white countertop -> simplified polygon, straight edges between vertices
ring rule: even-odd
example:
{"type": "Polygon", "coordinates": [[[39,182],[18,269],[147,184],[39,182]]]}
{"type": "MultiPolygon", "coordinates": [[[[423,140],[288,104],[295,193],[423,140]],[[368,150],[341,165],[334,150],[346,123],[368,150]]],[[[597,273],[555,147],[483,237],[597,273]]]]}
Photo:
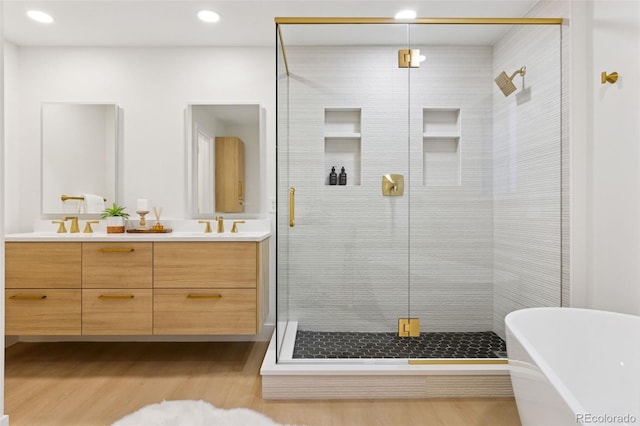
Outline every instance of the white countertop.
{"type": "MultiPolygon", "coordinates": [[[[230,233],[233,220],[225,220],[225,233],[216,233],[216,222],[211,220],[212,233],[204,233],[204,224],[199,224],[197,220],[185,220],[163,221],[163,225],[167,228],[171,228],[173,232],[163,233],[126,233],[108,234],[104,223],[93,224],[94,233],[56,233],[57,226],[49,221],[36,221],[33,232],[15,233],[5,235],[5,242],[130,242],[141,241],[145,242],[194,241],[221,241],[250,241],[257,242],[265,240],[271,236],[271,224],[269,219],[258,219],[254,220],[246,220],[244,224],[238,224],[238,233],[230,233]]],[[[84,230],[85,220],[79,220],[80,231],[84,230]]],[[[71,223],[67,222],[67,230],[71,223]]]]}

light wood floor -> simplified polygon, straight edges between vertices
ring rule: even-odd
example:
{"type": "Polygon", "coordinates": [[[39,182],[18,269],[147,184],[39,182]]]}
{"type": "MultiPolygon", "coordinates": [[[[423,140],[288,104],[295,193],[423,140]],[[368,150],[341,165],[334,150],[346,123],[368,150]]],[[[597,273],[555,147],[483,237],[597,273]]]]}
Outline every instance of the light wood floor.
{"type": "Polygon", "coordinates": [[[202,399],[222,408],[247,407],[261,412],[283,424],[302,425],[362,425],[419,426],[458,425],[516,426],[520,424],[514,400],[509,398],[401,400],[264,401],[261,397],[260,365],[267,346],[266,342],[242,342],[238,343],[19,343],[6,349],[5,408],[12,426],[29,425],[107,425],[145,405],[165,400],[202,399]]]}

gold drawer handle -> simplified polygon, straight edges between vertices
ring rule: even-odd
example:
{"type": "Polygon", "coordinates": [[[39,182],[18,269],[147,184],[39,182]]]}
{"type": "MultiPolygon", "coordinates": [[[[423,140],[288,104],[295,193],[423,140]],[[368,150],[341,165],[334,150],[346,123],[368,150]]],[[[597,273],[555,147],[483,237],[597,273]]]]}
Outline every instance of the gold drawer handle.
{"type": "Polygon", "coordinates": [[[114,300],[133,299],[134,297],[134,295],[102,295],[98,296],[98,299],[107,300],[114,300]]]}
{"type": "Polygon", "coordinates": [[[99,252],[108,253],[118,253],[133,252],[134,250],[134,248],[102,248],[98,249],[99,252]]]}
{"type": "Polygon", "coordinates": [[[206,295],[188,294],[187,297],[189,299],[220,299],[222,298],[222,294],[206,295]]]}
{"type": "Polygon", "coordinates": [[[36,295],[14,295],[9,297],[11,298],[9,299],[18,300],[42,300],[47,298],[47,296],[45,295],[38,296],[36,295]]]}

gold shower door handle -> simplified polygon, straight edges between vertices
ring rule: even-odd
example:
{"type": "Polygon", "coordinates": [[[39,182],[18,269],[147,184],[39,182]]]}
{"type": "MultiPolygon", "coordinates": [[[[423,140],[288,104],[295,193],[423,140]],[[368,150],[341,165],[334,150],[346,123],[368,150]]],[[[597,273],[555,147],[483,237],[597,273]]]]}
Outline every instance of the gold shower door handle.
{"type": "Polygon", "coordinates": [[[295,189],[294,187],[290,187],[289,192],[289,226],[294,228],[295,224],[295,189]]]}

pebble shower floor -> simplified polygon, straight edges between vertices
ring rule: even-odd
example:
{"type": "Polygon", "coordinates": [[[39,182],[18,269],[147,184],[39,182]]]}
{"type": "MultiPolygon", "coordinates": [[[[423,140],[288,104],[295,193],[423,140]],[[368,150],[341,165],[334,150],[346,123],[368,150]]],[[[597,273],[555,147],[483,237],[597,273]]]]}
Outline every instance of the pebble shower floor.
{"type": "Polygon", "coordinates": [[[321,359],[342,358],[506,358],[506,342],[493,332],[439,332],[423,333],[418,337],[400,337],[395,333],[382,332],[378,333],[348,332],[322,332],[297,330],[293,358],[321,359]]]}

